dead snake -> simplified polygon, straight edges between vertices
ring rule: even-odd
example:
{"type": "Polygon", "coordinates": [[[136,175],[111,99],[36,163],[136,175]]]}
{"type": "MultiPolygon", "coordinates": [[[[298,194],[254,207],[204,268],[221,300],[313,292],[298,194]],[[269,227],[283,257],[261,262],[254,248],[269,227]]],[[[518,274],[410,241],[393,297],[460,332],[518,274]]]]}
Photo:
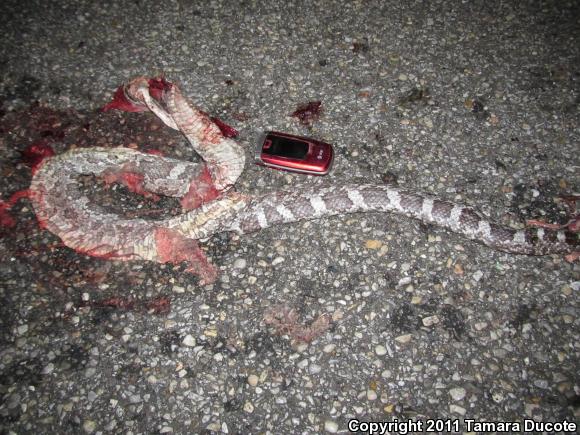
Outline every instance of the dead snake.
{"type": "Polygon", "coordinates": [[[196,242],[219,232],[233,231],[241,234],[267,228],[278,224],[358,212],[386,212],[397,213],[445,228],[497,250],[518,254],[541,255],[554,253],[565,254],[578,249],[578,235],[570,231],[539,228],[514,229],[492,222],[471,207],[446,201],[435,197],[391,186],[370,184],[331,186],[314,191],[281,191],[255,196],[243,195],[230,190],[244,169],[244,150],[233,140],[225,137],[210,118],[187,102],[177,86],[163,80],[138,77],[120,89],[123,93],[119,97],[135,111],[151,110],[167,125],[182,132],[204,161],[205,165],[147,154],[126,148],[95,148],[75,149],[45,160],[33,177],[30,188],[30,197],[39,222],[47,229],[61,238],[65,245],[80,252],[107,258],[132,259],[179,263],[185,261],[188,265],[187,271],[199,275],[203,283],[210,283],[217,278],[216,269],[208,262],[196,242]],[[80,174],[91,174],[122,182],[126,174],[136,178],[141,191],[181,198],[186,212],[178,216],[155,221],[137,218],[125,219],[107,212],[82,194],[77,179],[80,174]]]}

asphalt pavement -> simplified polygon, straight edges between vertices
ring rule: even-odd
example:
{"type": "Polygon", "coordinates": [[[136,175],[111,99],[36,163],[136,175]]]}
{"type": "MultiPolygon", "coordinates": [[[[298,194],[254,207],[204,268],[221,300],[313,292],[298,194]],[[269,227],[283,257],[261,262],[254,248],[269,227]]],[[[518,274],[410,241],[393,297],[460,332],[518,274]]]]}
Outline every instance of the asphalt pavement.
{"type": "MultiPolygon", "coordinates": [[[[559,256],[533,257],[501,253],[451,233],[401,216],[371,213],[342,216],[280,226],[245,236],[219,235],[202,244],[221,276],[214,285],[202,286],[179,266],[95,259],[63,247],[55,236],[39,228],[28,200],[21,200],[9,211],[14,223],[3,221],[0,237],[0,434],[335,433],[375,429],[389,432],[474,433],[570,430],[580,417],[580,266],[559,256]]],[[[151,114],[98,113],[120,84],[136,75],[166,75],[198,106],[237,129],[249,163],[236,188],[249,194],[286,189],[313,189],[333,183],[390,183],[474,206],[501,223],[522,229],[528,219],[564,224],[574,216],[580,180],[580,3],[576,1],[261,1],[3,1],[0,19],[0,192],[3,199],[28,186],[31,174],[20,152],[42,137],[59,152],[74,146],[111,144],[160,149],[179,158],[195,158],[182,137],[155,124],[151,114]],[[269,129],[314,137],[333,144],[337,156],[330,174],[321,178],[275,171],[252,164],[256,133],[269,129]],[[320,100],[322,112],[305,123],[290,115],[302,104],[320,100]]],[[[115,192],[87,179],[97,198],[126,207],[149,208],[126,192],[115,192]]]]}

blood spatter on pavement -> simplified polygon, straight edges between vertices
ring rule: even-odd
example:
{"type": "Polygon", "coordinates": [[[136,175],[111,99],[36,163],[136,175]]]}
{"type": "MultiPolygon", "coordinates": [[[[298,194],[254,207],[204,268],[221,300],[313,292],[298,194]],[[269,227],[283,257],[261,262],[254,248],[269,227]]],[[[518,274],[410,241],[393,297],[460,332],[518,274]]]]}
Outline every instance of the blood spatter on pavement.
{"type": "Polygon", "coordinates": [[[317,121],[320,116],[322,112],[322,101],[311,101],[306,103],[299,105],[296,109],[291,115],[299,120],[301,124],[308,126],[312,125],[313,122],[317,121]]]}

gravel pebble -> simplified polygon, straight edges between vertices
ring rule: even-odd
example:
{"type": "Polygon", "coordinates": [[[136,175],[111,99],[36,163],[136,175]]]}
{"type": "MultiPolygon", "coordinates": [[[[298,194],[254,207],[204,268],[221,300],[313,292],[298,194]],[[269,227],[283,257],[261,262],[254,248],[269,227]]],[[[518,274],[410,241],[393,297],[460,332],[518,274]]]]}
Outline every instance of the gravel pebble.
{"type": "Polygon", "coordinates": [[[188,334],[184,337],[184,338],[182,342],[185,346],[190,347],[195,347],[196,345],[196,340],[192,335],[188,334]]]}
{"type": "Polygon", "coordinates": [[[439,323],[439,317],[436,315],[432,316],[424,317],[422,320],[423,325],[427,327],[429,327],[435,325],[439,323]]]}
{"type": "Polygon", "coordinates": [[[234,261],[233,267],[237,269],[242,269],[246,268],[247,264],[246,260],[241,258],[239,258],[234,261]]]}
{"type": "Polygon", "coordinates": [[[322,371],[322,367],[320,365],[316,364],[310,364],[309,368],[308,370],[310,374],[317,374],[321,372],[322,371]]]}
{"type": "Polygon", "coordinates": [[[96,422],[92,420],[85,420],[83,423],[83,428],[84,432],[89,433],[89,434],[94,432],[96,428],[96,422]]]}
{"type": "Polygon", "coordinates": [[[253,404],[251,402],[247,401],[246,403],[245,401],[243,408],[245,412],[249,413],[253,413],[255,408],[253,404]]]}
{"type": "Polygon", "coordinates": [[[487,328],[488,325],[487,322],[476,322],[474,326],[477,331],[481,331],[486,328],[487,328]]]}
{"type": "Polygon", "coordinates": [[[328,353],[332,353],[336,349],[336,345],[331,343],[331,344],[324,345],[323,352],[328,353]]]}
{"type": "Polygon", "coordinates": [[[402,335],[395,337],[395,340],[399,343],[404,344],[410,342],[412,338],[412,335],[410,334],[406,334],[402,335]]]}
{"type": "Polygon", "coordinates": [[[334,421],[330,420],[326,420],[324,423],[324,430],[329,433],[337,433],[338,431],[338,424],[334,421]]]}
{"type": "Polygon", "coordinates": [[[253,387],[257,386],[257,385],[259,381],[259,377],[253,374],[252,374],[248,376],[247,381],[249,385],[253,387]]]}
{"type": "Polygon", "coordinates": [[[382,242],[378,240],[367,240],[365,243],[365,247],[368,249],[372,250],[376,250],[382,247],[382,242]]]}
{"type": "Polygon", "coordinates": [[[185,293],[185,288],[183,286],[175,285],[172,288],[172,292],[180,294],[185,293]]]}
{"type": "Polygon", "coordinates": [[[449,392],[450,395],[454,401],[460,401],[464,399],[466,394],[466,390],[464,388],[460,387],[455,387],[457,388],[452,388],[449,392]]]}
{"type": "Polygon", "coordinates": [[[458,405],[454,404],[451,404],[449,408],[451,414],[457,414],[463,416],[466,414],[466,409],[458,405]]]}

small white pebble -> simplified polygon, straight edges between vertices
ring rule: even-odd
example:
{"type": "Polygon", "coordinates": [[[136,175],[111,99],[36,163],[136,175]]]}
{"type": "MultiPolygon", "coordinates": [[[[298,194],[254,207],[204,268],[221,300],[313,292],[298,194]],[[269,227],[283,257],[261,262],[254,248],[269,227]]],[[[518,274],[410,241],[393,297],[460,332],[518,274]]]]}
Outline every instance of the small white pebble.
{"type": "Polygon", "coordinates": [[[439,323],[439,318],[437,315],[433,315],[433,316],[424,317],[422,320],[423,325],[427,327],[429,327],[435,325],[439,323]]]}
{"type": "Polygon", "coordinates": [[[411,283],[412,282],[412,278],[410,277],[404,277],[398,281],[398,286],[403,286],[411,283]]]}
{"type": "Polygon", "coordinates": [[[453,413],[461,415],[465,415],[466,411],[466,409],[460,406],[453,404],[449,407],[451,413],[453,413]]]}
{"type": "Polygon", "coordinates": [[[87,433],[93,433],[96,428],[96,422],[92,420],[86,420],[83,424],[83,430],[87,433]]]}
{"type": "Polygon", "coordinates": [[[387,349],[382,345],[377,345],[375,348],[375,353],[380,356],[382,356],[386,354],[387,353],[387,349]]]}
{"type": "Polygon", "coordinates": [[[337,433],[338,429],[338,424],[334,421],[330,420],[326,420],[324,423],[324,428],[326,432],[333,433],[337,433]]]}
{"type": "Polygon", "coordinates": [[[458,388],[452,388],[449,392],[450,396],[456,401],[459,401],[464,399],[466,394],[466,390],[465,389],[461,387],[456,387],[458,388]]]}
{"type": "Polygon", "coordinates": [[[311,364],[309,367],[309,373],[312,374],[317,374],[321,372],[322,368],[320,365],[316,364],[311,364]]]}
{"type": "Polygon", "coordinates": [[[504,395],[500,392],[496,392],[492,393],[492,400],[496,403],[501,403],[504,399],[504,395]]]}
{"type": "Polygon", "coordinates": [[[403,334],[405,335],[401,335],[395,338],[395,342],[396,341],[399,343],[403,344],[407,343],[411,341],[412,335],[410,334],[403,334]]]}
{"type": "Polygon", "coordinates": [[[185,346],[190,347],[195,347],[196,345],[196,340],[192,335],[188,334],[184,337],[184,338],[182,342],[185,346]]]}
{"type": "Polygon", "coordinates": [[[243,269],[245,268],[247,264],[246,260],[242,258],[239,258],[235,260],[233,266],[237,269],[243,269]]]}
{"type": "Polygon", "coordinates": [[[308,347],[308,344],[306,343],[298,343],[295,348],[296,351],[300,353],[304,352],[308,347]]]}
{"type": "Polygon", "coordinates": [[[250,386],[255,387],[258,383],[259,379],[257,375],[253,374],[252,374],[248,376],[247,381],[250,386]]]}
{"type": "Polygon", "coordinates": [[[367,399],[370,401],[373,401],[377,399],[377,394],[374,390],[370,389],[366,392],[367,399]]]}
{"type": "Polygon", "coordinates": [[[217,422],[212,422],[206,428],[207,430],[218,433],[221,429],[221,425],[217,422]]]}
{"type": "Polygon", "coordinates": [[[285,261],[286,260],[282,257],[276,257],[272,262],[271,264],[275,266],[276,265],[281,263],[285,261]]]}
{"type": "Polygon", "coordinates": [[[331,343],[324,346],[323,351],[325,353],[330,353],[334,351],[336,347],[336,345],[331,343]]]}
{"type": "Polygon", "coordinates": [[[476,322],[474,326],[477,331],[480,331],[486,328],[487,326],[487,322],[476,322]]]}

